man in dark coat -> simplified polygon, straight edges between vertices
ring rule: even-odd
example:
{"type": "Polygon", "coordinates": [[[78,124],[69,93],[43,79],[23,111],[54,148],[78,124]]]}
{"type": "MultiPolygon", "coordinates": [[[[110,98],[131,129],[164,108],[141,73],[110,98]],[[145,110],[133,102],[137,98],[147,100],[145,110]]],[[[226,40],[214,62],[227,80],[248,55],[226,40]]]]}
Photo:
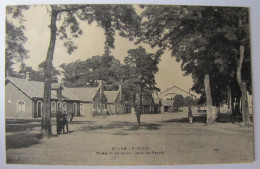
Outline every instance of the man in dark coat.
{"type": "Polygon", "coordinates": [[[69,125],[68,127],[69,123],[68,125],[69,119],[67,112],[64,112],[62,118],[62,129],[64,134],[65,132],[65,127],[66,125],[66,130],[68,134],[69,132],[69,125]]]}
{"type": "Polygon", "coordinates": [[[62,128],[61,127],[62,123],[61,125],[61,121],[63,114],[60,109],[59,109],[56,114],[56,126],[57,134],[60,134],[62,128]]]}

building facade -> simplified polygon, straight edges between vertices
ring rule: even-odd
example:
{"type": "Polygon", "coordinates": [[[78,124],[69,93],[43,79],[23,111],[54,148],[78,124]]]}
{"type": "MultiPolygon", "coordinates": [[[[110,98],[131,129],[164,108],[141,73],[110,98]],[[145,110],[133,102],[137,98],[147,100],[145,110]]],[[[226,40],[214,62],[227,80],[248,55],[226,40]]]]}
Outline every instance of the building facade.
{"type": "MultiPolygon", "coordinates": [[[[43,95],[43,82],[33,81],[28,80],[30,79],[23,79],[11,77],[7,77],[5,81],[5,118],[21,118],[25,119],[32,118],[42,117],[43,95]]],[[[63,96],[62,93],[62,88],[56,88],[57,84],[52,86],[51,97],[51,108],[52,116],[55,116],[56,111],[59,109],[63,111],[69,112],[73,112],[76,116],[80,116],[80,111],[79,107],[80,105],[80,101],[75,99],[71,99],[63,96]],[[62,96],[60,98],[58,93],[62,96]]]]}

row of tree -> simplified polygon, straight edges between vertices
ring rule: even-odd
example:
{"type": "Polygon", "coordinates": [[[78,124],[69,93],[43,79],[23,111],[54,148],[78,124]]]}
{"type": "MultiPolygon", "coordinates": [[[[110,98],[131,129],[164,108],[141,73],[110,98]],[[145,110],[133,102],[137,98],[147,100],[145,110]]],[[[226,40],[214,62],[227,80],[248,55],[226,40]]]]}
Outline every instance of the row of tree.
{"type": "MultiPolygon", "coordinates": [[[[77,48],[73,42],[73,38],[79,37],[82,33],[78,20],[91,24],[95,21],[105,32],[105,52],[104,56],[96,56],[96,60],[103,58],[102,64],[107,64],[112,57],[109,56],[109,49],[114,47],[114,40],[115,32],[118,31],[120,36],[127,38],[131,40],[137,39],[137,43],[146,43],[159,49],[156,54],[145,54],[145,50],[141,47],[129,51],[125,60],[124,77],[120,77],[127,83],[135,86],[133,93],[139,92],[140,99],[146,91],[159,91],[155,86],[155,82],[153,76],[158,70],[157,65],[160,61],[160,57],[165,50],[170,50],[173,57],[182,62],[181,68],[185,72],[184,75],[191,75],[194,81],[193,90],[200,94],[207,104],[208,108],[207,123],[212,123],[213,119],[211,112],[212,105],[218,106],[225,100],[229,100],[232,102],[241,98],[243,119],[245,125],[249,125],[250,121],[248,110],[247,91],[251,93],[251,74],[249,28],[249,13],[248,8],[212,7],[152,5],[142,5],[143,11],[140,16],[136,13],[135,8],[131,5],[50,5],[48,10],[51,18],[50,27],[50,42],[44,66],[44,89],[43,112],[42,127],[43,135],[47,136],[51,134],[50,112],[51,80],[51,72],[56,40],[58,39],[63,40],[68,53],[70,54],[77,48]],[[142,70],[151,62],[151,71],[142,70]],[[141,56],[145,62],[139,61],[141,56]]],[[[13,33],[7,34],[8,38],[7,44],[6,57],[12,58],[25,58],[27,53],[26,49],[23,56],[15,55],[20,52],[14,47],[26,41],[22,33],[22,28],[19,32],[21,39],[16,39],[12,36],[16,29],[15,27],[13,33]],[[9,41],[9,35],[11,41],[20,42],[19,44],[8,45],[9,41]]],[[[27,9],[29,7],[20,6],[7,8],[7,13],[13,17],[22,16],[22,10],[27,9]]],[[[88,67],[89,74],[102,76],[99,71],[93,67],[88,67]]],[[[96,83],[95,79],[85,81],[82,75],[82,78],[87,85],[96,83]]],[[[104,66],[104,71],[109,72],[114,65],[104,66]]],[[[82,66],[89,66],[87,62],[83,62],[82,66]]],[[[13,65],[10,61],[5,65],[13,65]]],[[[66,66],[67,65],[63,65],[65,72],[66,66]]],[[[72,78],[77,78],[78,74],[72,78]]],[[[118,78],[116,74],[114,78],[118,78]]],[[[132,89],[130,86],[128,91],[132,89]]]]}
{"type": "Polygon", "coordinates": [[[185,72],[184,75],[191,75],[194,81],[193,90],[202,95],[206,102],[208,107],[207,123],[211,124],[214,118],[211,109],[212,105],[218,106],[225,100],[231,100],[230,105],[234,105],[234,100],[241,100],[242,104],[242,112],[244,125],[248,125],[250,121],[248,109],[247,90],[250,94],[252,90],[251,77],[250,42],[249,37],[249,12],[248,8],[244,8],[236,7],[232,8],[228,7],[207,7],[185,6],[144,6],[144,12],[141,14],[144,19],[142,26],[143,33],[139,41],[148,43],[153,47],[157,47],[163,50],[170,50],[172,54],[177,60],[182,62],[181,68],[185,72]]]}

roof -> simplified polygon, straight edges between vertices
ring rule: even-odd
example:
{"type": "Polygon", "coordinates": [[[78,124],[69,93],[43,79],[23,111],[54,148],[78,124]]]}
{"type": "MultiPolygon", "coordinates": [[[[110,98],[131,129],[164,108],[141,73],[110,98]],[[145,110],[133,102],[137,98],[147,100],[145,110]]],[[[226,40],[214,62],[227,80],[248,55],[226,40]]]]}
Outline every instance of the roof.
{"type": "Polygon", "coordinates": [[[107,98],[107,103],[114,103],[119,93],[119,91],[104,91],[104,93],[107,98]]]}
{"type": "Polygon", "coordinates": [[[51,88],[52,90],[56,90],[63,89],[63,86],[61,84],[57,83],[52,83],[51,88]]]}
{"type": "MultiPolygon", "coordinates": [[[[19,89],[26,95],[30,98],[43,98],[44,90],[44,82],[34,81],[29,80],[25,79],[18,78],[12,77],[8,77],[7,76],[6,81],[9,81],[15,86],[19,89]]],[[[55,99],[59,99],[57,97],[57,94],[54,92],[51,92],[51,98],[55,99]]],[[[57,86],[57,83],[54,85],[57,86]]]]}
{"type": "Polygon", "coordinates": [[[89,87],[73,88],[65,88],[65,86],[63,92],[62,90],[62,95],[71,99],[76,100],[89,101],[93,101],[93,98],[97,91],[98,87],[89,87]]]}
{"type": "MultiPolygon", "coordinates": [[[[188,92],[174,85],[175,86],[173,86],[166,90],[160,93],[160,95],[168,95],[168,93],[166,93],[175,88],[178,89],[178,90],[183,92],[187,94],[187,95],[194,96],[196,95],[190,93],[190,91],[188,92]]],[[[179,93],[170,93],[173,94],[177,95],[179,93]]]]}
{"type": "Polygon", "coordinates": [[[174,100],[162,100],[162,104],[163,106],[167,106],[172,107],[173,105],[174,100]]]}

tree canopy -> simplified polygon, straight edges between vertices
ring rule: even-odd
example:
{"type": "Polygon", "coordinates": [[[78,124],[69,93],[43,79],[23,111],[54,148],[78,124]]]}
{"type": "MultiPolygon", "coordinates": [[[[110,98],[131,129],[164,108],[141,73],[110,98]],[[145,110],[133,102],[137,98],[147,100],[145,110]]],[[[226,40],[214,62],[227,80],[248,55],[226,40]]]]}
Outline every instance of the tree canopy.
{"type": "MultiPolygon", "coordinates": [[[[43,82],[44,80],[44,70],[45,62],[41,62],[38,67],[38,70],[34,70],[32,67],[28,66],[23,62],[22,62],[20,67],[20,71],[19,69],[17,76],[19,76],[17,77],[24,78],[27,72],[28,73],[30,74],[30,79],[35,81],[39,81],[43,82]]],[[[52,65],[51,81],[53,83],[58,83],[58,76],[60,75],[60,71],[58,70],[53,66],[52,65]]]]}
{"type": "Polygon", "coordinates": [[[27,39],[24,34],[25,27],[23,26],[24,18],[22,11],[28,9],[28,6],[15,6],[17,7],[11,6],[7,6],[6,9],[6,23],[5,50],[5,63],[6,71],[5,76],[7,76],[7,74],[12,76],[16,76],[16,72],[14,71],[12,66],[13,66],[15,62],[19,62],[29,57],[28,54],[29,50],[25,49],[24,44],[27,40],[27,39]],[[14,20],[20,24],[15,24],[11,21],[14,20]]]}
{"type": "Polygon", "coordinates": [[[104,56],[94,56],[84,61],[77,60],[77,61],[67,64],[62,64],[61,67],[63,70],[62,72],[64,76],[63,81],[65,86],[68,87],[94,87],[98,86],[98,80],[102,80],[104,85],[104,89],[107,90],[114,90],[118,89],[118,84],[119,84],[122,71],[121,70],[121,66],[120,61],[114,58],[114,56],[108,56],[102,55],[104,56]]]}
{"type": "Polygon", "coordinates": [[[104,29],[106,39],[104,43],[105,49],[105,55],[109,56],[109,49],[114,47],[114,40],[115,32],[118,31],[120,36],[133,40],[133,38],[137,36],[140,31],[139,27],[140,23],[140,17],[136,14],[135,10],[132,5],[51,5],[51,9],[50,13],[51,17],[50,32],[51,33],[49,46],[45,63],[45,67],[44,71],[45,75],[44,79],[44,90],[43,109],[42,126],[43,136],[47,137],[52,134],[51,129],[50,113],[51,111],[51,68],[54,54],[56,39],[57,38],[64,40],[64,45],[66,48],[68,53],[71,54],[77,48],[74,44],[71,38],[77,38],[82,34],[82,30],[78,21],[79,20],[86,22],[90,24],[96,21],[98,26],[104,29]],[[61,27],[57,27],[57,22],[61,23],[61,27]]]}
{"type": "Polygon", "coordinates": [[[154,47],[165,50],[170,50],[177,61],[181,61],[181,68],[184,72],[184,75],[191,75],[194,82],[192,89],[201,95],[202,100],[207,100],[207,105],[210,106],[213,104],[217,106],[228,98],[228,92],[231,87],[232,97],[240,98],[242,89],[237,75],[241,73],[242,81],[245,81],[247,90],[251,92],[251,83],[249,29],[249,21],[248,8],[232,7],[209,7],[189,6],[149,5],[144,7],[144,12],[141,14],[143,19],[142,27],[143,33],[140,41],[147,43],[154,47]],[[238,66],[241,56],[241,50],[244,57],[241,62],[241,70],[238,66]]]}

